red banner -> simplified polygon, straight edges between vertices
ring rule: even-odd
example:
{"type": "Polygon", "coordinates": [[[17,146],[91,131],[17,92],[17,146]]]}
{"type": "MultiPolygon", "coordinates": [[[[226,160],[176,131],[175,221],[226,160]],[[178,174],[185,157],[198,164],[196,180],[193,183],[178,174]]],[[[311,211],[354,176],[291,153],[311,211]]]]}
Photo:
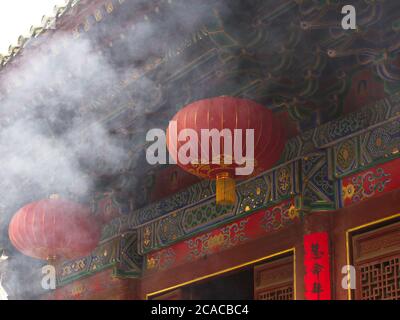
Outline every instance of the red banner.
{"type": "Polygon", "coordinates": [[[325,231],[320,233],[315,233],[304,236],[304,244],[305,254],[304,258],[305,270],[305,296],[307,300],[331,300],[330,262],[329,245],[328,235],[325,231]]]}

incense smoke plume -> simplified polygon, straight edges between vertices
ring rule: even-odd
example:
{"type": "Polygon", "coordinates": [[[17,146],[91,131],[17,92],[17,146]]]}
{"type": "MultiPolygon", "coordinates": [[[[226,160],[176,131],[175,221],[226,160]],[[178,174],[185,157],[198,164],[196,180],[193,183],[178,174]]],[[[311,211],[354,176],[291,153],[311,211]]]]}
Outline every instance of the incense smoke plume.
{"type": "MultiPolygon", "coordinates": [[[[66,194],[88,202],[95,189],[98,177],[135,169],[141,162],[140,154],[131,153],[131,141],[114,134],[105,120],[114,108],[129,103],[128,98],[135,102],[132,113],[137,129],[146,125],[146,115],[157,111],[159,106],[152,104],[151,93],[160,89],[153,80],[144,76],[132,92],[121,94],[116,88],[127,75],[143,65],[146,60],[152,57],[163,57],[167,47],[176,45],[181,42],[186,31],[200,28],[212,13],[212,1],[178,1],[173,10],[152,21],[143,21],[126,27],[117,19],[90,32],[88,36],[83,34],[77,39],[57,31],[50,40],[34,48],[28,48],[0,73],[0,195],[0,249],[5,247],[10,254],[8,262],[0,262],[0,273],[4,273],[3,285],[10,293],[11,298],[33,297],[40,291],[40,267],[44,263],[20,255],[11,246],[8,239],[8,224],[13,214],[26,203],[40,199],[54,193],[66,194]],[[124,37],[119,46],[113,46],[104,53],[102,41],[108,33],[119,36],[120,30],[124,37]]],[[[146,6],[148,2],[131,0],[124,5],[132,7],[130,13],[146,6]]],[[[133,185],[138,180],[132,177],[133,185]]]]}

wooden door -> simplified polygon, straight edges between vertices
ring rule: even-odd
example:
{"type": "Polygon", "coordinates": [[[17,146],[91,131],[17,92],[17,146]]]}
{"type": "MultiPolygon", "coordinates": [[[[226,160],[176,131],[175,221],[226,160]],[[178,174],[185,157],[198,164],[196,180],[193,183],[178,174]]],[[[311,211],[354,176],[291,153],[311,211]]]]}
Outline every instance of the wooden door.
{"type": "Polygon", "coordinates": [[[294,300],[294,263],[293,256],[288,256],[273,261],[267,262],[261,265],[254,266],[254,300],[294,300]]]}
{"type": "Polygon", "coordinates": [[[364,300],[400,300],[400,222],[356,235],[352,237],[353,262],[356,272],[356,280],[355,299],[364,300]]]}

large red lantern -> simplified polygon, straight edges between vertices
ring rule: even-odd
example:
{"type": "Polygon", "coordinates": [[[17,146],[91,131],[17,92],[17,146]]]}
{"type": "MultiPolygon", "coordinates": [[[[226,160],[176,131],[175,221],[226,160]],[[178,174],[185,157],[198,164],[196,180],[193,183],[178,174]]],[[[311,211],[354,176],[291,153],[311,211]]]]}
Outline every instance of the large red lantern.
{"type": "Polygon", "coordinates": [[[183,163],[178,159],[179,149],[191,141],[179,141],[176,136],[184,129],[191,129],[195,131],[199,141],[195,141],[200,156],[208,152],[208,158],[212,160],[214,154],[211,147],[206,151],[201,141],[202,129],[216,129],[220,132],[226,128],[232,132],[239,132],[241,136],[243,156],[246,154],[246,139],[247,129],[254,129],[254,156],[253,160],[254,170],[251,174],[251,177],[271,168],[280,158],[286,142],[286,136],[281,123],[274,115],[272,111],[261,105],[250,100],[230,97],[216,97],[195,102],[180,110],[171,121],[167,131],[167,143],[169,151],[172,157],[181,168],[199,177],[216,180],[216,195],[218,204],[234,204],[236,200],[235,185],[234,179],[246,178],[250,176],[237,176],[236,168],[241,167],[236,160],[234,154],[225,154],[224,143],[220,142],[219,160],[205,164],[199,160],[183,163]],[[227,164],[225,160],[232,156],[231,163],[227,164]]]}
{"type": "Polygon", "coordinates": [[[34,258],[51,260],[72,259],[81,257],[89,254],[97,245],[99,241],[101,233],[101,228],[91,213],[89,208],[66,200],[58,199],[45,199],[27,205],[18,211],[12,219],[9,228],[9,236],[12,243],[17,249],[26,255],[34,258]]]}

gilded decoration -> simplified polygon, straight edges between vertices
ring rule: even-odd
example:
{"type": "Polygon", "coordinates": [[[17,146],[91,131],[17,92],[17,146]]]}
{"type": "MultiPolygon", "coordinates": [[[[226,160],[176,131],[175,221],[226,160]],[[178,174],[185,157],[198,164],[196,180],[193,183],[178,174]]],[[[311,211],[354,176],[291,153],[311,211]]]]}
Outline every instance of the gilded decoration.
{"type": "MultiPolygon", "coordinates": [[[[160,223],[160,239],[153,240],[154,235],[152,222],[139,228],[141,232],[139,247],[142,252],[148,252],[180,240],[183,235],[187,236],[200,231],[218,221],[224,221],[224,216],[229,211],[218,211],[222,217],[218,216],[217,210],[212,211],[210,202],[204,201],[203,196],[195,197],[190,195],[194,202],[201,201],[196,206],[176,211],[174,215],[160,223]],[[173,221],[178,221],[178,227],[171,228],[173,221]],[[160,242],[162,234],[164,242],[160,242]],[[178,218],[182,214],[184,218],[178,218]]],[[[238,184],[238,204],[234,215],[239,215],[259,209],[269,203],[280,201],[278,188],[283,192],[287,190],[295,190],[294,195],[299,194],[295,179],[290,187],[287,186],[289,170],[281,170],[286,167],[282,167],[278,170],[274,170],[248,182],[238,184]],[[276,192],[270,192],[275,188],[276,192]]],[[[317,204],[315,208],[319,210],[321,202],[328,203],[332,198],[332,184],[327,165],[326,156],[321,155],[310,155],[290,166],[294,171],[293,178],[298,176],[298,168],[301,168],[303,177],[302,194],[306,201],[317,204]]],[[[369,131],[362,133],[359,137],[351,138],[351,143],[340,142],[340,147],[334,145],[328,150],[328,154],[341,150],[353,148],[348,154],[341,152],[344,161],[349,161],[357,151],[354,149],[363,147],[369,150],[363,159],[370,157],[369,162],[365,161],[365,166],[372,162],[373,157],[369,155],[374,152],[376,159],[383,158],[380,147],[391,153],[399,145],[398,140],[399,124],[396,120],[369,131]],[[388,146],[385,134],[391,134],[393,142],[388,146]],[[374,148],[367,146],[373,142],[374,148]]],[[[356,202],[384,191],[391,182],[391,174],[381,169],[374,172],[365,172],[362,176],[355,178],[348,184],[342,187],[342,196],[345,201],[356,202]]],[[[99,256],[91,263],[91,259],[71,262],[62,269],[62,282],[80,275],[95,271],[102,268],[110,262],[109,258],[111,250],[104,251],[100,249],[99,256]]],[[[279,230],[291,221],[301,218],[300,210],[291,203],[285,208],[267,210],[262,225],[265,230],[279,230]]],[[[222,236],[218,235],[205,239],[210,250],[223,246],[222,236]]],[[[170,252],[163,257],[170,265],[174,260],[174,255],[170,252]]],[[[149,269],[158,264],[157,259],[145,261],[149,269]]],[[[202,182],[211,187],[204,197],[212,197],[214,190],[208,182],[202,182]]],[[[114,232],[123,229],[121,222],[111,221],[116,227],[114,232]]],[[[175,206],[169,204],[153,204],[157,208],[170,208],[175,206]]],[[[132,227],[139,222],[137,218],[129,218],[129,222],[132,227]]],[[[204,190],[199,184],[193,187],[193,195],[198,190],[204,190]]],[[[337,166],[332,168],[338,172],[337,166]]],[[[112,237],[112,232],[107,235],[112,237]]],[[[357,168],[361,168],[360,162],[357,168]]],[[[345,166],[342,162],[340,166],[345,166]]]]}
{"type": "Polygon", "coordinates": [[[155,268],[157,263],[156,259],[152,257],[148,257],[146,261],[147,261],[146,264],[148,270],[151,270],[155,268]]]}
{"type": "Polygon", "coordinates": [[[289,207],[288,216],[291,220],[296,220],[294,219],[300,218],[300,209],[299,209],[293,204],[289,207]]]}
{"type": "Polygon", "coordinates": [[[353,184],[349,184],[349,185],[343,187],[343,196],[344,200],[352,199],[355,193],[355,186],[353,184]]]}
{"type": "Polygon", "coordinates": [[[167,214],[165,217],[157,221],[145,224],[139,228],[142,235],[142,239],[139,246],[139,253],[145,253],[162,248],[178,241],[183,238],[205,230],[216,223],[226,221],[234,217],[248,213],[281,201],[289,197],[293,197],[299,193],[299,186],[294,182],[294,178],[300,167],[299,160],[290,163],[283,167],[264,174],[256,178],[239,183],[237,189],[238,199],[235,207],[225,206],[216,206],[213,196],[193,206],[167,214]],[[150,234],[154,227],[156,231],[156,238],[150,234]],[[280,178],[280,187],[271,181],[278,181],[280,178]],[[276,190],[272,193],[273,185],[282,191],[276,190]]]}
{"type": "Polygon", "coordinates": [[[268,208],[254,212],[246,216],[209,231],[193,237],[188,240],[178,242],[166,248],[146,254],[147,268],[147,272],[155,272],[158,270],[162,270],[198,260],[219,252],[239,246],[250,241],[258,239],[273,231],[279,231],[281,228],[289,226],[299,221],[301,217],[300,210],[295,204],[294,200],[287,200],[279,204],[274,205],[268,208]]]}
{"type": "Polygon", "coordinates": [[[107,266],[115,265],[120,256],[119,249],[119,243],[116,239],[116,241],[108,242],[100,246],[94,251],[92,255],[92,259],[90,267],[90,270],[94,271],[103,269],[107,266]]]}
{"type": "Polygon", "coordinates": [[[171,241],[172,242],[177,240],[183,234],[180,227],[181,223],[180,224],[181,215],[178,216],[177,213],[172,213],[172,214],[160,220],[158,225],[157,232],[157,236],[160,242],[163,243],[171,241]]]}
{"type": "Polygon", "coordinates": [[[61,270],[61,277],[67,277],[74,273],[77,273],[82,271],[86,269],[87,265],[87,258],[84,258],[77,260],[70,264],[68,264],[62,267],[61,270]]]}
{"type": "Polygon", "coordinates": [[[355,203],[360,201],[366,198],[369,198],[375,195],[383,192],[387,186],[392,180],[391,174],[385,172],[383,168],[378,168],[376,169],[367,171],[359,175],[354,176],[350,181],[350,183],[345,185],[342,190],[342,194],[344,201],[355,203]]]}
{"type": "Polygon", "coordinates": [[[340,146],[337,152],[337,163],[340,168],[344,171],[350,167],[355,160],[355,156],[354,141],[350,140],[340,145],[340,146]]]}
{"type": "Polygon", "coordinates": [[[145,227],[144,229],[143,236],[144,240],[143,238],[143,243],[145,247],[146,247],[150,246],[151,242],[151,231],[150,227],[145,227]]]}
{"type": "Polygon", "coordinates": [[[256,179],[239,185],[237,189],[240,199],[239,214],[253,210],[263,205],[265,201],[270,201],[272,193],[271,175],[266,175],[256,179]]]}
{"type": "Polygon", "coordinates": [[[206,203],[195,207],[186,209],[183,215],[183,223],[182,221],[183,228],[187,233],[194,231],[207,225],[229,217],[233,215],[235,211],[235,207],[229,206],[217,206],[214,199],[212,199],[206,203]]]}
{"type": "Polygon", "coordinates": [[[146,261],[146,267],[145,265],[146,270],[163,270],[168,268],[175,263],[176,258],[176,254],[174,250],[171,248],[166,248],[155,253],[150,257],[148,256],[145,261],[146,261]]]}
{"type": "Polygon", "coordinates": [[[291,175],[290,168],[286,167],[282,167],[284,168],[279,169],[277,173],[277,182],[278,190],[279,194],[283,196],[288,195],[291,185],[291,175]]]}
{"type": "MultiPolygon", "coordinates": [[[[380,100],[373,104],[366,106],[360,110],[344,116],[339,119],[330,121],[313,129],[311,129],[289,140],[286,145],[282,159],[285,161],[301,156],[305,156],[322,148],[327,145],[332,144],[337,145],[336,141],[349,135],[356,134],[366,129],[370,126],[376,125],[399,115],[400,109],[400,93],[395,91],[392,95],[380,100]]],[[[374,139],[370,146],[381,147],[385,147],[384,139],[374,139]]],[[[341,175],[340,169],[336,172],[341,175]]],[[[343,174],[348,174],[348,172],[343,172],[343,174]]]]}
{"type": "Polygon", "coordinates": [[[330,177],[335,179],[347,176],[384,159],[388,159],[397,157],[400,144],[400,120],[397,118],[389,122],[385,123],[370,130],[348,139],[328,149],[329,158],[334,160],[331,163],[333,173],[330,177]]]}
{"type": "Polygon", "coordinates": [[[389,152],[392,151],[400,145],[400,141],[399,137],[400,131],[399,127],[400,125],[400,121],[398,120],[390,124],[376,129],[371,131],[368,137],[366,137],[367,140],[365,148],[368,152],[372,159],[380,158],[389,152]]]}
{"type": "Polygon", "coordinates": [[[204,257],[212,253],[216,250],[224,250],[230,248],[246,241],[247,239],[246,235],[244,231],[249,220],[245,219],[237,223],[230,224],[226,226],[221,229],[221,233],[215,235],[211,232],[200,236],[190,240],[186,241],[188,247],[190,251],[188,257],[188,261],[196,260],[199,258],[204,257]]]}
{"type": "Polygon", "coordinates": [[[268,232],[280,230],[282,228],[289,225],[296,219],[299,217],[299,212],[294,205],[289,202],[285,202],[285,203],[266,210],[263,218],[261,226],[268,232]]]}

